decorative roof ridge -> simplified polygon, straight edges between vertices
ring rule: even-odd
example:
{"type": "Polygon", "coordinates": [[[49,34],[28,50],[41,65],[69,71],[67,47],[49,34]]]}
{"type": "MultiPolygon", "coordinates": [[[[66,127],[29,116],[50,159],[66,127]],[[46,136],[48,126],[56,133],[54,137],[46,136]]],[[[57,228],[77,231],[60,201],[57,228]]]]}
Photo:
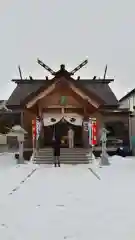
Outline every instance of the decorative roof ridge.
{"type": "MultiPolygon", "coordinates": [[[[27,84],[25,83],[29,84],[43,82],[51,81],[53,78],[51,79],[31,79],[33,80],[27,79],[12,79],[12,82],[14,82],[18,84],[27,84]]],[[[94,79],[96,80],[90,79],[85,79],[83,78],[78,80],[74,79],[73,80],[77,82],[78,81],[80,81],[84,82],[82,81],[89,83],[95,83],[93,84],[98,83],[96,84],[101,83],[109,83],[114,81],[114,79],[94,79]]]]}

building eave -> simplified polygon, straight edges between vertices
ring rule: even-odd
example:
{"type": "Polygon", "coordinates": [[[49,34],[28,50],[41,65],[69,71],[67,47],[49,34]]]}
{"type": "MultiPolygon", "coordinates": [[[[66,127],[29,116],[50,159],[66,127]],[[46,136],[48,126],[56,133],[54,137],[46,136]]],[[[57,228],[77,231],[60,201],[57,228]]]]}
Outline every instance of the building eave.
{"type": "MultiPolygon", "coordinates": [[[[42,79],[32,79],[34,80],[28,79],[12,79],[11,81],[17,84],[22,84],[24,83],[27,84],[25,83],[29,84],[33,84],[34,82],[34,84],[38,82],[48,81],[52,81],[53,79],[54,78],[50,79],[45,79],[46,78],[42,79]]],[[[96,83],[103,83],[108,84],[114,81],[114,79],[94,79],[96,80],[90,79],[85,79],[84,78],[77,80],[78,79],[73,79],[73,80],[78,82],[79,81],[87,81],[95,84],[96,83]]]]}
{"type": "Polygon", "coordinates": [[[122,114],[128,114],[129,115],[130,114],[130,110],[128,109],[102,109],[102,108],[98,110],[104,114],[114,114],[116,115],[119,114],[117,115],[122,114]]]}

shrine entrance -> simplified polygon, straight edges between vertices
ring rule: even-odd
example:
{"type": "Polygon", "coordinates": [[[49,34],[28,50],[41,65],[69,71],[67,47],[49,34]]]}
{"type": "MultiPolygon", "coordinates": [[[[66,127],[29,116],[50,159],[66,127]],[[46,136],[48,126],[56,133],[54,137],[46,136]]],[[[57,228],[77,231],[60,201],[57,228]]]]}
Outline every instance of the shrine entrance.
{"type": "Polygon", "coordinates": [[[54,123],[48,126],[43,126],[43,129],[42,129],[44,137],[43,138],[44,143],[44,147],[48,147],[52,146],[52,142],[53,138],[58,137],[61,139],[61,147],[69,147],[68,134],[68,132],[70,128],[73,130],[74,136],[74,147],[81,147],[83,146],[82,133],[82,127],[81,123],[80,123],[76,125],[72,122],[76,119],[72,118],[71,117],[71,122],[66,120],[64,117],[59,121],[56,121],[56,124],[54,120],[56,118],[51,118],[54,122],[54,123]]]}
{"type": "Polygon", "coordinates": [[[74,147],[81,147],[82,145],[82,126],[76,126],[67,122],[64,119],[62,120],[54,126],[55,130],[55,136],[60,136],[61,142],[63,147],[69,147],[68,136],[68,132],[70,128],[73,130],[74,134],[74,147]]]}

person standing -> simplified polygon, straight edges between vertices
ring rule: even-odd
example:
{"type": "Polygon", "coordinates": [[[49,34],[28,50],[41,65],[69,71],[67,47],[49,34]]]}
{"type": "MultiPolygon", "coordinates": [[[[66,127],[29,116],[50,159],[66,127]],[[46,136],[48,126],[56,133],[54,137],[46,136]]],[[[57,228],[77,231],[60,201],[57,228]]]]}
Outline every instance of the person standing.
{"type": "Polygon", "coordinates": [[[53,139],[53,145],[52,143],[53,150],[54,164],[55,167],[57,167],[57,164],[59,168],[60,166],[60,146],[61,142],[59,137],[57,137],[53,139]]]}
{"type": "Polygon", "coordinates": [[[74,132],[72,128],[70,127],[69,126],[68,134],[69,148],[73,148],[74,146],[74,132]]]}

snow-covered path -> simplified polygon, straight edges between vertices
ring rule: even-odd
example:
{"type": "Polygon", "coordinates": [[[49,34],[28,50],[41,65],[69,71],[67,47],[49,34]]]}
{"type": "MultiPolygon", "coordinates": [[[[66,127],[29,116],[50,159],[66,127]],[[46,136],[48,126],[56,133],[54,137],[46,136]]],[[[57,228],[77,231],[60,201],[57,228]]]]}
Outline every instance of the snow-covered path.
{"type": "Polygon", "coordinates": [[[135,190],[134,186],[135,178],[135,160],[131,159],[123,159],[115,157],[111,166],[95,169],[102,179],[100,181],[88,168],[88,166],[63,166],[60,168],[55,168],[51,166],[41,167],[37,167],[30,164],[22,166],[14,171],[14,175],[12,181],[10,173],[6,183],[6,187],[10,185],[10,193],[15,183],[16,178],[16,186],[21,186],[10,195],[8,187],[8,191],[3,191],[3,196],[0,200],[0,239],[29,240],[43,239],[50,240],[75,239],[85,240],[89,239],[96,240],[108,240],[115,239],[130,240],[135,239],[135,190]],[[20,181],[33,171],[33,166],[37,170],[24,183],[20,185],[20,181]],[[11,185],[14,178],[13,185],[12,187],[11,185]]]}

